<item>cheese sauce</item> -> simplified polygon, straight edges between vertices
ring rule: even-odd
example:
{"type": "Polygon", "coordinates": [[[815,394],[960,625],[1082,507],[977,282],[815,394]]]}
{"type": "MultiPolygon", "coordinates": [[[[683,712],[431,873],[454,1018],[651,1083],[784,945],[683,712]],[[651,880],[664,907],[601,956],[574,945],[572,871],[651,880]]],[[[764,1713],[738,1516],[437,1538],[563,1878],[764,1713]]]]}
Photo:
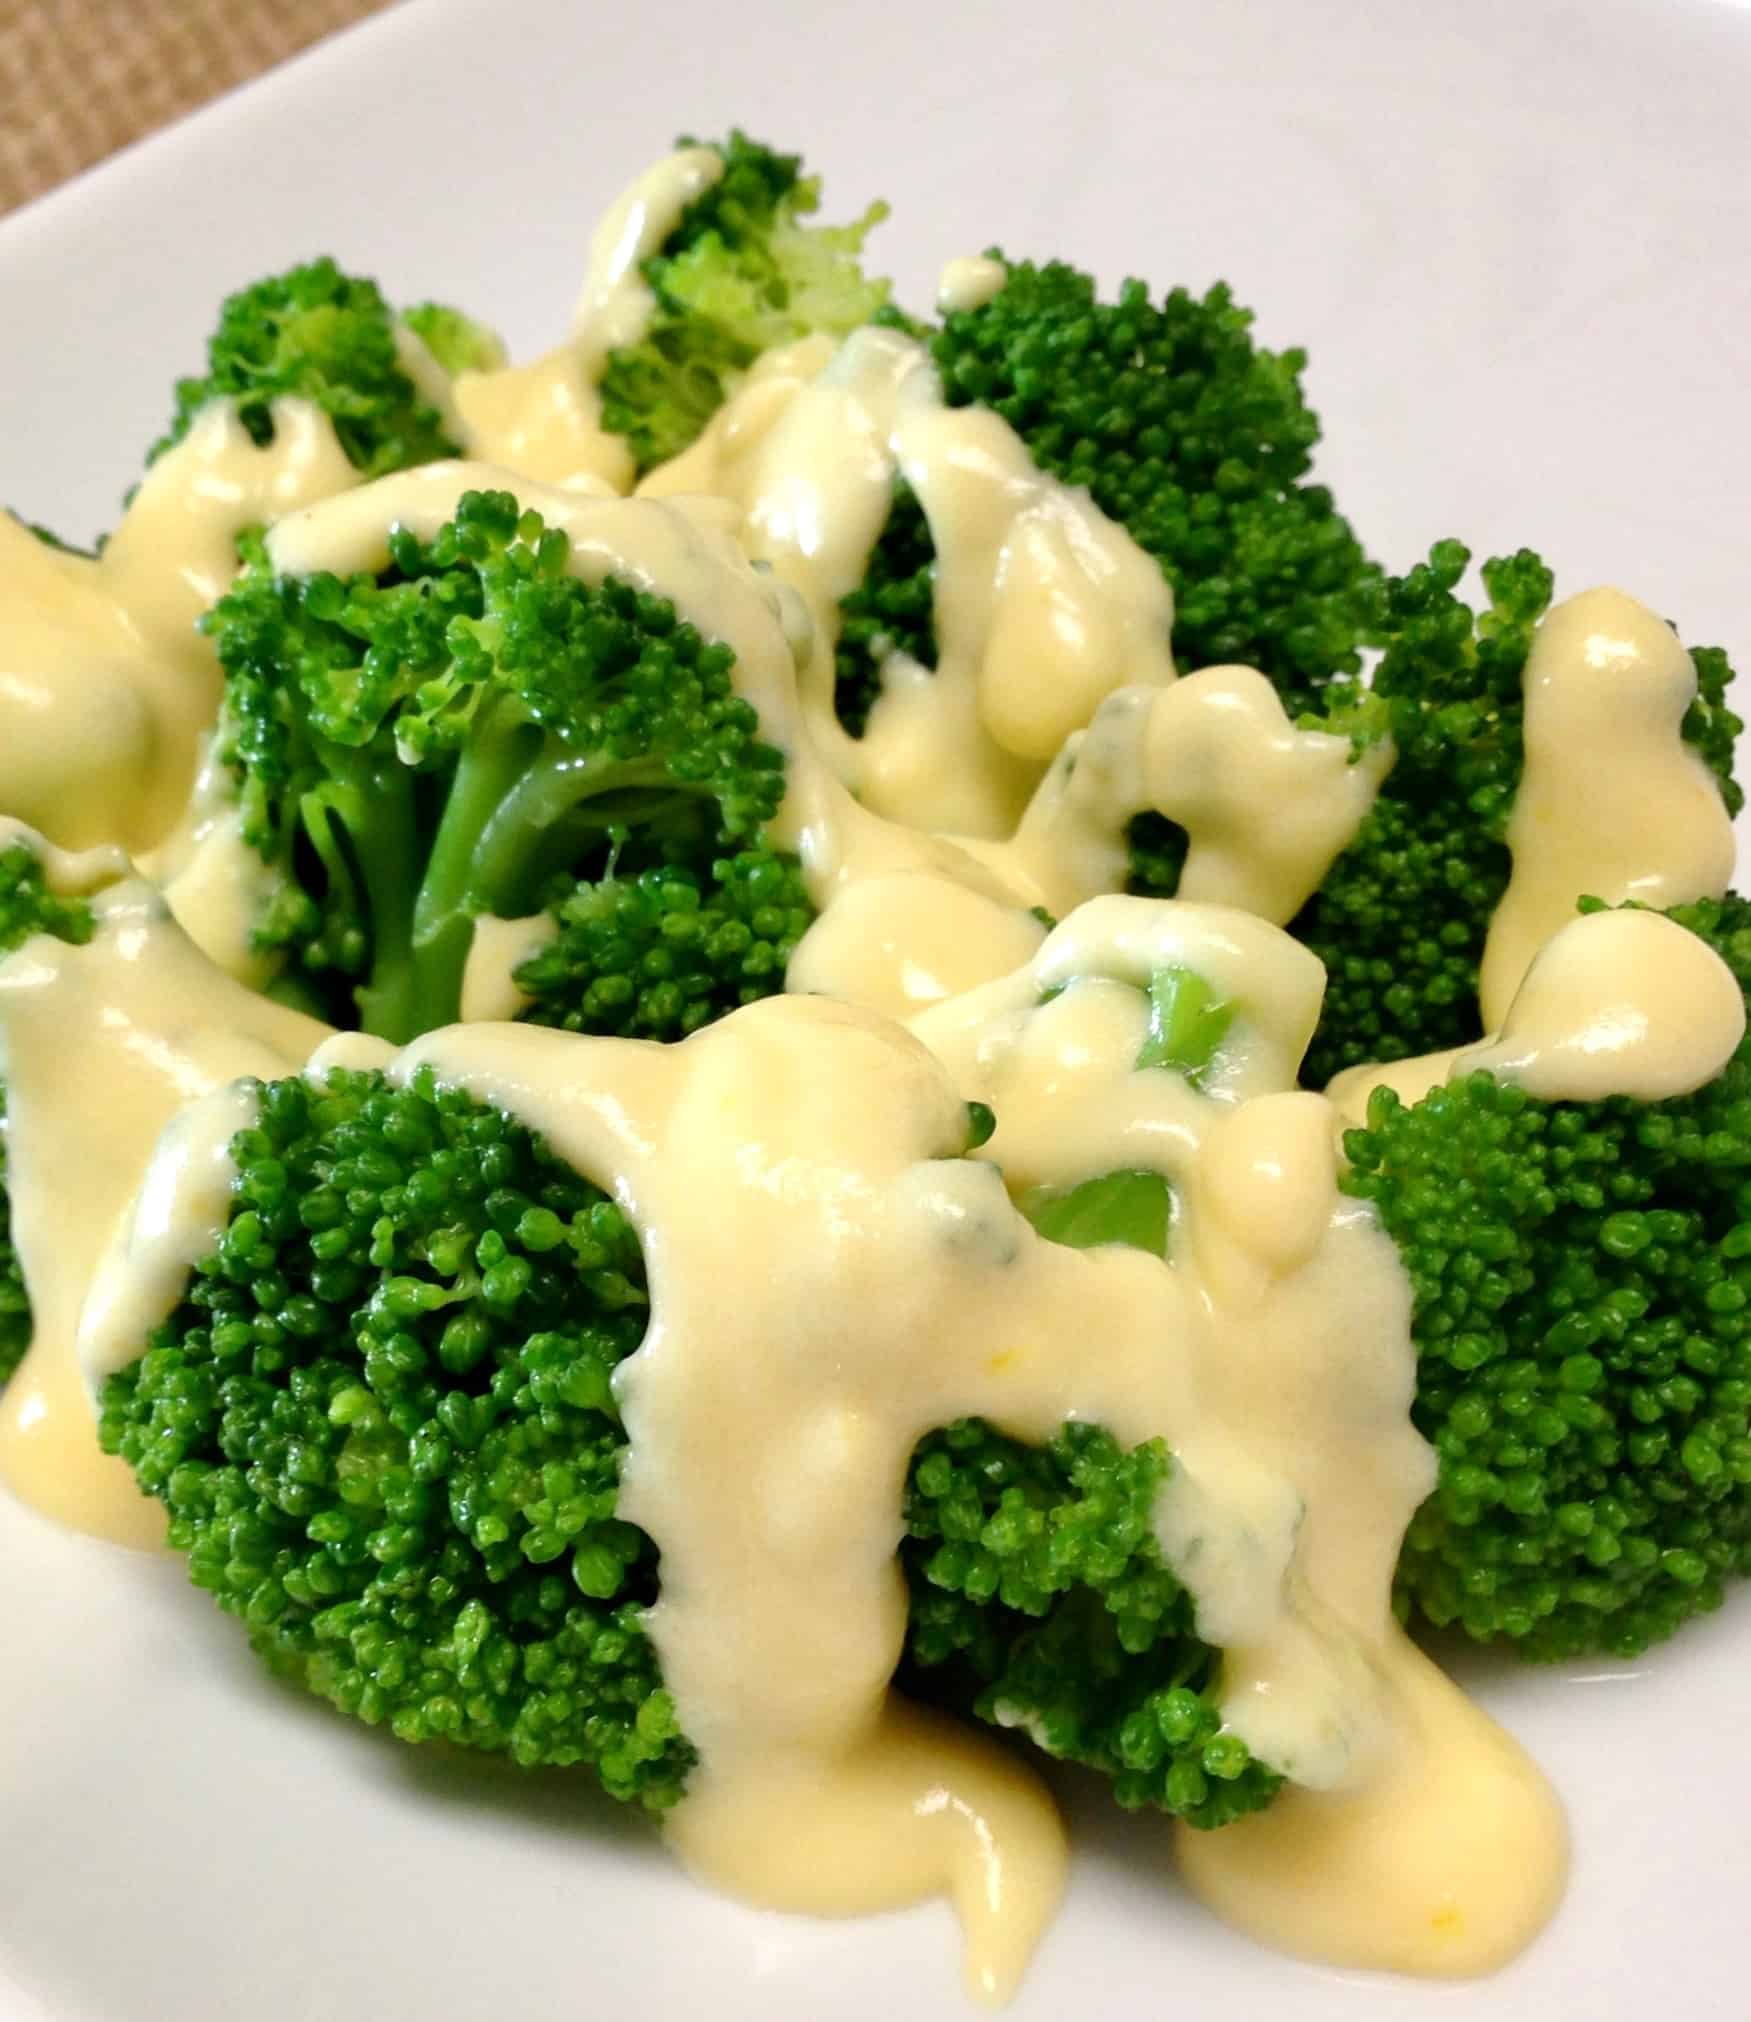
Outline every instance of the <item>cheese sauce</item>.
{"type": "Polygon", "coordinates": [[[1534,956],[1586,895],[1614,904],[1631,899],[1659,909],[1724,892],[1736,861],[1732,825],[1712,773],[1680,732],[1697,689],[1694,666],[1669,625],[1622,591],[1597,588],[1553,608],[1537,629],[1524,673],[1524,770],[1508,828],[1513,874],[1492,922],[1481,968],[1480,997],[1485,1030],[1498,1028],[1534,956]]]}
{"type": "Polygon", "coordinates": [[[1010,833],[1053,755],[1116,686],[1171,682],[1172,595],[1157,565],[1086,496],[1039,472],[1013,428],[988,409],[946,407],[924,348],[895,331],[858,330],[834,354],[817,345],[780,353],[735,394],[693,448],[644,482],[649,495],[699,489],[736,500],[745,515],[747,549],[805,597],[816,631],[803,697],[816,742],[868,809],[924,828],[996,838],[1010,833]],[[892,655],[882,670],[883,688],[861,740],[839,729],[832,697],[839,600],[862,579],[901,478],[919,499],[937,551],[934,671],[892,655]]]}
{"type": "MultiPolygon", "coordinates": [[[[1199,1633],[1224,1648],[1224,1724],[1297,1786],[1247,1825],[1244,1848],[1229,1852],[1235,1828],[1176,1834],[1183,1868],[1199,1893],[1247,1928],[1312,1956],[1425,1972],[1483,1971],[1516,1952],[1544,1922],[1560,1893],[1567,1847],[1560,1806],[1517,1746],[1417,1654],[1392,1621],[1390,1587],[1405,1523],[1434,1484],[1434,1457],[1408,1421],[1414,1378],[1407,1285],[1391,1244],[1368,1212],[1337,1194],[1337,1115],[1323,1098],[1294,1090],[1295,1072],[1318,1015],[1324,972],[1309,951],[1255,918],[1217,908],[1109,897],[1086,906],[1050,936],[1026,972],[919,1015],[912,1027],[999,1120],[989,1147],[1014,1189],[1066,1188],[1105,1171],[1158,1171],[1176,1185],[1169,1267],[1191,1319],[1162,1338],[1183,1365],[1181,1394],[1156,1406],[1175,1461],[1156,1514],[1162,1553],[1195,1598],[1199,1633]],[[1163,967],[1200,975],[1234,1014],[1199,1090],[1168,1070],[1136,1068],[1147,1030],[1142,987],[1163,967]],[[1504,1870],[1497,1834],[1513,1825],[1514,1865],[1504,1870]]],[[[1105,1399],[1087,1414],[1142,1438],[1146,1422],[1105,1399]]]]}
{"type": "Polygon", "coordinates": [[[602,427],[598,385],[609,351],[638,341],[654,303],[639,270],[674,228],[686,206],[722,178],[723,160],[713,149],[691,148],[678,151],[647,170],[613,205],[593,235],[587,272],[570,340],[529,365],[458,374],[449,391],[457,421],[456,437],[471,458],[508,465],[525,476],[590,491],[625,491],[635,475],[632,454],[625,440],[602,427]]]}
{"type": "Polygon", "coordinates": [[[1436,1086],[1482,1069],[1544,1101],[1594,1102],[1617,1094],[1655,1103],[1693,1092],[1722,1073],[1747,1029],[1744,997],[1731,970],[1706,942],[1661,914],[1626,909],[1576,916],[1547,942],[1534,959],[1499,1031],[1479,1044],[1385,1066],[1364,1065],[1337,1076],[1328,1092],[1350,1120],[1363,1122],[1373,1087],[1389,1086],[1407,1103],[1415,1103],[1436,1086]]]}
{"type": "Polygon", "coordinates": [[[228,402],[215,402],[199,414],[186,437],[154,462],[99,559],[53,550],[5,512],[0,518],[0,812],[21,819],[67,849],[114,841],[138,853],[163,841],[184,808],[219,697],[218,662],[194,623],[236,573],[236,533],[357,483],[326,418],[309,403],[288,399],[273,403],[274,441],[258,449],[228,402]]]}
{"type": "MultiPolygon", "coordinates": [[[[165,1130],[188,1103],[244,1074],[271,1078],[296,1070],[329,1029],[234,983],[209,964],[173,921],[156,889],[128,880],[95,893],[97,932],[85,947],[37,935],[0,963],[0,1077],[5,1081],[12,1232],[33,1312],[33,1339],[25,1360],[0,1396],[0,1479],[24,1500],[76,1528],[128,1544],[148,1545],[162,1533],[162,1511],[142,1497],[125,1465],[101,1454],[77,1344],[90,1293],[165,1130]]],[[[153,1300],[174,1274],[171,1253],[161,1251],[151,1289],[130,1313],[110,1271],[111,1365],[137,1354],[145,1333],[169,1308],[153,1300]]],[[[62,889],[84,889],[118,868],[99,859],[73,867],[51,856],[50,869],[62,889]]],[[[210,1247],[181,1204],[184,1225],[170,1243],[184,1266],[210,1247]]]]}

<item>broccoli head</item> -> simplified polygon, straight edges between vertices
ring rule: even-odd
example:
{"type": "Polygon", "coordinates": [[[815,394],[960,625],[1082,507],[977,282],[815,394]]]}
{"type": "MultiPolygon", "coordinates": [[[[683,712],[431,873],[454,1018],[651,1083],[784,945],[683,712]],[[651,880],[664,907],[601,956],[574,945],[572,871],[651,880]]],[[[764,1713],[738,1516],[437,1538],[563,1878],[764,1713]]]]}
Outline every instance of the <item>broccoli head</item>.
{"type": "MultiPolygon", "coordinates": [[[[209,344],[205,374],[179,380],[171,427],[148,451],[149,464],[183,438],[201,408],[218,397],[234,399],[243,425],[259,447],[273,440],[272,401],[292,395],[312,402],[328,416],[348,460],[368,477],[455,455],[460,449],[445,433],[442,417],[407,371],[396,343],[396,320],[375,281],[347,274],[325,256],[255,283],[227,297],[209,344]]],[[[495,337],[455,311],[427,304],[406,319],[448,372],[502,352],[495,337]]]]}
{"type": "Polygon", "coordinates": [[[654,309],[638,341],[609,352],[601,384],[603,425],[628,440],[640,474],[688,447],[760,353],[820,332],[837,337],[871,320],[887,299],[887,282],[867,279],[857,264],[868,232],[888,214],[886,204],[874,203],[852,224],[833,228],[805,223],[819,205],[819,180],[802,176],[800,158],[779,153],[737,131],[713,148],[725,164],[720,178],[687,206],[673,230],[640,271],[654,298],[654,309]]]}
{"type": "MultiPolygon", "coordinates": [[[[256,1121],[231,1142],[237,1177],[218,1248],[193,1269],[178,1309],[102,1392],[101,1440],[169,1510],[169,1537],[198,1585],[244,1623],[264,1660],[342,1710],[410,1742],[438,1740],[507,1754],[523,1765],[592,1764],[611,1793],[658,1811],[677,1801],[693,1759],[642,1624],[662,1571],[650,1539],[614,1514],[624,1437],[610,1378],[641,1340],[650,1313],[641,1245],[623,1213],[526,1128],[421,1068],[402,1086],[373,1071],[341,1069],[261,1086],[256,1121]]],[[[909,1662],[935,1693],[1031,1730],[1052,1750],[1108,1767],[1124,1796],[1212,1825],[1266,1802],[1278,1780],[1222,1735],[1207,1689],[1217,1658],[1191,1631],[1189,1604],[1149,1540],[1149,1508],[1170,1462],[1157,1442],[1123,1455],[1103,1435],[1071,1425],[1045,1450],[1014,1447],[972,1424],[927,1438],[913,1456],[906,1498],[916,1594],[909,1662]],[[1025,1633],[1000,1666],[979,1602],[995,1597],[1025,1633]],[[1135,1713],[1116,1718],[1121,1694],[1140,1677],[1135,1713]]]]}
{"type": "MultiPolygon", "coordinates": [[[[1411,1107],[1383,1089],[1371,1097],[1366,1127],[1347,1133],[1347,1191],[1373,1203],[1411,1275],[1419,1369],[1414,1419],[1440,1455],[1439,1486],[1411,1524],[1400,1565],[1401,1598],[1425,1618],[1540,1658],[1637,1653],[1720,1602],[1726,1581],[1751,1567],[1751,1038],[1716,1079],[1691,1095],[1662,1102],[1542,1102],[1479,1071],[1435,1090],[1411,1107]]],[[[1732,896],[1674,909],[1670,916],[1703,937],[1751,992],[1751,902],[1732,896]]]]}
{"type": "MultiPolygon", "coordinates": [[[[1508,884],[1511,860],[1505,837],[1522,770],[1523,673],[1538,622],[1550,603],[1554,579],[1540,557],[1525,549],[1482,565],[1487,606],[1476,613],[1455,593],[1470,557],[1461,542],[1442,541],[1425,562],[1384,586],[1378,630],[1386,645],[1372,685],[1387,706],[1398,756],[1365,821],[1290,929],[1326,963],[1328,983],[1323,1019],[1307,1056],[1305,1078],[1316,1087],[1353,1064],[1401,1059],[1464,1045],[1481,1037],[1477,981],[1490,919],[1508,884]]],[[[1731,776],[1731,747],[1739,725],[1722,700],[1731,669],[1717,648],[1693,652],[1700,690],[1684,733],[1716,772],[1728,810],[1736,811],[1744,798],[1731,776]]]]}
{"type": "MultiPolygon", "coordinates": [[[[1305,481],[1320,426],[1301,394],[1305,353],[1261,351],[1252,340],[1251,317],[1220,284],[1200,298],[1175,289],[1157,306],[1140,280],[1125,283],[1114,302],[1102,303],[1091,278],[1062,263],[1011,262],[1004,286],[984,306],[949,313],[927,342],[950,404],[990,406],[1015,428],[1038,466],[1067,483],[1086,487],[1096,504],[1158,562],[1175,593],[1174,654],[1185,668],[1236,662],[1258,667],[1279,686],[1291,716],[1309,707],[1327,679],[1357,670],[1375,572],[1326,489],[1305,481]]],[[[879,655],[897,647],[932,665],[931,540],[916,498],[902,486],[863,583],[845,603],[838,667],[839,712],[859,729],[874,698],[879,655]]],[[[1178,865],[1170,845],[1167,859],[1139,888],[1171,895],[1178,865]]],[[[1145,851],[1159,853],[1166,838],[1145,828],[1145,851]]]]}
{"type": "MultiPolygon", "coordinates": [[[[1126,1451],[1098,1425],[1071,1423],[1043,1446],[1021,1442],[977,1419],[934,1432],[919,1448],[907,1486],[902,1561],[912,1593],[907,1673],[919,1690],[1005,1727],[1020,1727],[1048,1754],[1098,1770],[1125,1806],[1155,1805],[1201,1828],[1221,1826],[1267,1804],[1284,1780],[1223,1725],[1219,1652],[1197,1635],[1193,1599],[1162,1557],[1154,1523],[1158,1498],[1174,1462],[1161,1438],[1126,1451]]],[[[1104,1174],[1068,1188],[1039,1186],[1017,1202],[1040,1234],[1077,1248],[1119,1243],[1166,1255],[1172,1216],[1172,1186],[1159,1171],[1104,1174]]],[[[1148,1021],[1136,1068],[1169,1070],[1201,1089],[1237,1013],[1203,976],[1173,960],[1147,980],[1148,1021]]]]}
{"type": "Polygon", "coordinates": [[[570,542],[505,492],[470,492],[429,544],[398,528],[382,575],[278,577],[261,553],[206,619],[226,677],[223,748],[238,783],[246,838],[283,877],[257,928],[258,944],[285,957],[289,984],[315,994],[331,1019],[401,1041],[455,1019],[476,916],[554,909],[559,938],[522,972],[539,1019],[580,1029],[672,1036],[781,984],[803,899],[792,862],[764,849],[760,831],[783,797],[783,763],[733,686],[734,655],[678,619],[671,603],[613,579],[591,587],[572,574],[570,542]]]}
{"type": "Polygon", "coordinates": [[[639,1344],[647,1309],[638,1239],[618,1209],[515,1123],[426,1076],[407,1089],[342,1069],[318,1087],[296,1078],[263,1088],[257,1125],[237,1138],[233,1212],[218,1250],[193,1273],[183,1305],[103,1394],[100,1436],[170,1512],[169,1542],[187,1555],[191,1579],[242,1620],[269,1664],[347,1712],[399,1736],[507,1753],[521,1764],[592,1764],[611,1793],[658,1810],[676,1801],[691,1762],[639,1617],[655,1596],[655,1554],[643,1535],[613,1516],[621,1440],[609,1386],[614,1367],[639,1344]]]}
{"type": "MultiPolygon", "coordinates": [[[[36,934],[47,934],[78,945],[89,941],[96,927],[92,913],[82,898],[61,896],[51,889],[41,860],[27,840],[0,840],[0,957],[6,956],[36,934]]],[[[29,1344],[31,1325],[30,1305],[11,1232],[6,1176],[5,1089],[0,1083],[0,1385],[13,1373],[29,1344]]]]}
{"type": "Polygon", "coordinates": [[[578,1032],[664,1040],[677,1040],[733,1009],[782,989],[787,962],[815,914],[795,859],[762,846],[715,860],[703,871],[664,862],[629,878],[610,877],[576,886],[553,907],[556,936],[515,970],[514,979],[531,1000],[528,1019],[578,1032]]]}
{"type": "MultiPolygon", "coordinates": [[[[1011,1439],[980,1420],[967,1420],[932,1434],[919,1447],[907,1482],[902,1558],[911,1594],[906,1680],[917,1692],[1006,1728],[1019,1728],[1048,1754],[1098,1770],[1126,1807],[1156,1806],[1201,1828],[1217,1827],[1264,1806],[1283,1781],[1222,1726],[1219,1653],[1197,1635],[1191,1597],[1162,1559],[1152,1524],[1157,1494],[1173,1463],[1160,1439],[1125,1451],[1100,1427],[1070,1423],[1043,1447],[1011,1439]]],[[[1103,1228],[1087,1241],[1121,1239],[1103,1228]]]]}
{"type": "Polygon", "coordinates": [[[446,373],[453,377],[468,371],[488,372],[502,369],[507,361],[505,346],[498,334],[452,307],[429,301],[406,310],[400,320],[419,338],[446,373]]]}

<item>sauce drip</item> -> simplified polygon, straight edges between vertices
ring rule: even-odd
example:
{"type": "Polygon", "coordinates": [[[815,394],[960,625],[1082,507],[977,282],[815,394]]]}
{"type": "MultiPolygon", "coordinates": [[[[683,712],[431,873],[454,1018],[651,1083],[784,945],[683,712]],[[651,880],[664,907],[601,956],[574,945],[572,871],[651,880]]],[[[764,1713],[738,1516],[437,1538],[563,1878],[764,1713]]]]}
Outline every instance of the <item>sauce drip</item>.
{"type": "MultiPolygon", "coordinates": [[[[147,1545],[162,1535],[163,1513],[141,1495],[125,1465],[99,1451],[88,1383],[138,1353],[146,1331],[169,1309],[149,1291],[129,1315],[110,1260],[108,1346],[98,1367],[82,1370],[78,1343],[91,1289],[153,1160],[160,1136],[189,1102],[246,1074],[271,1078],[297,1069],[328,1028],[239,986],[214,968],[179,929],[154,888],[131,881],[109,885],[92,899],[98,930],[85,947],[37,935],[0,963],[0,1069],[7,1091],[8,1175],[13,1234],[32,1308],[34,1328],[30,1350],[0,1397],[0,1479],[27,1502],[77,1529],[127,1544],[147,1545]]],[[[77,892],[116,870],[99,859],[73,866],[51,855],[48,864],[59,888],[77,892]]],[[[198,1229],[173,1241],[185,1264],[203,1252],[198,1229]]],[[[206,1163],[209,1234],[213,1160],[206,1163]]],[[[156,1285],[167,1279],[162,1256],[156,1285]]]]}
{"type": "Polygon", "coordinates": [[[244,528],[345,489],[358,480],[321,412],[307,402],[286,398],[273,404],[274,440],[258,449],[228,401],[213,402],[197,416],[187,436],[153,463],[99,558],[54,550],[5,512],[0,518],[0,812],[28,823],[65,849],[115,842],[138,853],[164,840],[186,802],[219,697],[218,662],[194,623],[236,573],[235,536],[244,528]]]}
{"type": "Polygon", "coordinates": [[[1731,821],[1709,768],[1680,733],[1697,688],[1694,666],[1670,627],[1637,601],[1615,589],[1595,589],[1562,602],[1539,624],[1524,671],[1524,768],[1507,833],[1514,871],[1491,924],[1481,968],[1480,995],[1485,1030],[1499,1027],[1533,958],[1587,895],[1614,905],[1628,899],[1659,909],[1724,892],[1736,860],[1731,821]]]}

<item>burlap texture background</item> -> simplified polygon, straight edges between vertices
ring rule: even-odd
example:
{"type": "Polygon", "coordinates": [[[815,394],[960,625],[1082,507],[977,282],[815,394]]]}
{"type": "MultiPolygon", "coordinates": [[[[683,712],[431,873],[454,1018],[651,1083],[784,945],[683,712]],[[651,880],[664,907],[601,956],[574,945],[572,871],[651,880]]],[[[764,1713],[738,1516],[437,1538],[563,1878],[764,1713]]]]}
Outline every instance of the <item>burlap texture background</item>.
{"type": "Polygon", "coordinates": [[[124,146],[267,70],[327,35],[377,10],[386,0],[0,0],[0,214],[41,195],[124,146]]]}

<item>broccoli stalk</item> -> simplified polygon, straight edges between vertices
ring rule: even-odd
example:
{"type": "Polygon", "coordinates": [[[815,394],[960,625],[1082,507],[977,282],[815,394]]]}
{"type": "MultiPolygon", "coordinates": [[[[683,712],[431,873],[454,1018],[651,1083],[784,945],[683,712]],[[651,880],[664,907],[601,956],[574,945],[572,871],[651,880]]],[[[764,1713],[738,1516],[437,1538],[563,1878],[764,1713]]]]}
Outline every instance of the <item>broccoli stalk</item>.
{"type": "Polygon", "coordinates": [[[237,777],[247,838],[284,877],[256,931],[336,1018],[397,1042],[456,1019],[476,916],[554,908],[560,942],[524,968],[538,1019],[588,1030],[685,1028],[782,985],[784,958],[807,919],[796,868],[758,840],[783,793],[782,758],[758,739],[754,710],[734,694],[732,653],[678,621],[672,605],[612,580],[591,588],[570,574],[570,543],[505,493],[469,493],[429,545],[397,531],[385,576],[280,578],[259,558],[206,619],[226,674],[226,753],[237,777]],[[688,940],[635,916],[620,940],[591,929],[658,894],[640,878],[691,883],[706,919],[679,1002],[648,994],[666,979],[651,943],[688,940]]]}

